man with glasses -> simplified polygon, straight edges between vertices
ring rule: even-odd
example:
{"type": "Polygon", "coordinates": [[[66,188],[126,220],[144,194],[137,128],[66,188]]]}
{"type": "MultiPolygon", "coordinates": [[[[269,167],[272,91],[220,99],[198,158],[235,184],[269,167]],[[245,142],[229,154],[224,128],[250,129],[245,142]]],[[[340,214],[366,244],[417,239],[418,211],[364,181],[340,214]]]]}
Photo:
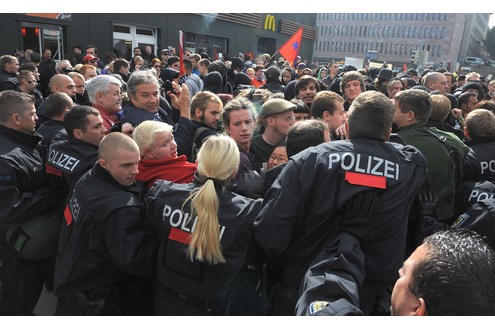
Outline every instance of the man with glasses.
{"type": "Polygon", "coordinates": [[[22,70],[17,77],[17,83],[18,85],[16,91],[23,92],[35,96],[35,107],[37,108],[44,100],[40,92],[35,92],[37,89],[37,83],[35,75],[32,71],[22,70]]]}
{"type": "Polygon", "coordinates": [[[255,157],[255,167],[258,171],[262,168],[266,169],[268,160],[275,147],[287,137],[288,131],[295,122],[294,110],[297,106],[289,101],[275,98],[276,99],[270,99],[263,104],[261,108],[261,115],[265,129],[263,133],[255,134],[251,143],[250,151],[255,157]]]}

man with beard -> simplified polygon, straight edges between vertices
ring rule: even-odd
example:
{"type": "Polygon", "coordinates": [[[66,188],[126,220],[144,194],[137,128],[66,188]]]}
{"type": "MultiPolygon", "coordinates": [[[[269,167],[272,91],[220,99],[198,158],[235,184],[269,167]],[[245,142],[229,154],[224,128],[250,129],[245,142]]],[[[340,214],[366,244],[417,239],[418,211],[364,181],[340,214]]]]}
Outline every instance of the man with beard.
{"type": "Polygon", "coordinates": [[[177,143],[178,151],[179,155],[186,155],[189,162],[195,162],[197,153],[202,144],[204,139],[209,136],[218,134],[217,129],[218,124],[223,111],[223,104],[220,98],[214,93],[207,91],[203,91],[196,94],[192,99],[190,109],[191,119],[190,124],[180,124],[178,125],[184,128],[176,130],[174,135],[177,143]]]}

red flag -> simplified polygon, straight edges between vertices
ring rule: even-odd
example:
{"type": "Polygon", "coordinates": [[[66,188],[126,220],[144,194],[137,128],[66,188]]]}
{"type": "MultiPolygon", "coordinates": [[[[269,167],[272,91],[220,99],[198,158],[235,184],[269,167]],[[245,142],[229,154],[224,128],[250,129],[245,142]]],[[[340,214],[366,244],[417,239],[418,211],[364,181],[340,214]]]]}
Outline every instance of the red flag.
{"type": "Polygon", "coordinates": [[[184,75],[185,73],[185,69],[183,60],[184,56],[184,47],[183,49],[184,41],[184,35],[182,31],[180,29],[179,31],[179,52],[180,64],[180,68],[179,75],[184,75]]]}
{"type": "Polygon", "coordinates": [[[214,46],[213,51],[213,60],[218,60],[219,58],[219,56],[216,48],[214,46]]]}
{"type": "Polygon", "coordinates": [[[404,63],[403,68],[403,72],[406,72],[407,71],[407,67],[406,63],[404,63]]]}
{"type": "Polygon", "coordinates": [[[296,59],[297,55],[298,56],[301,44],[303,29],[302,25],[297,32],[293,35],[282,45],[278,51],[293,67],[294,60],[296,59]]]}

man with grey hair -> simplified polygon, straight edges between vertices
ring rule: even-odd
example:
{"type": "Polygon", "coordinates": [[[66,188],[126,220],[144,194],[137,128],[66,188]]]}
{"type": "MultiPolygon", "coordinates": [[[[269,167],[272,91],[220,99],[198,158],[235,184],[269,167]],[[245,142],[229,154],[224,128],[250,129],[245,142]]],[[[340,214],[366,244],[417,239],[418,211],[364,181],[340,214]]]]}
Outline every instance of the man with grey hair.
{"type": "Polygon", "coordinates": [[[124,126],[125,122],[135,126],[146,120],[154,120],[161,121],[174,126],[174,135],[182,133],[186,133],[191,126],[190,114],[191,98],[186,84],[179,86],[176,82],[172,82],[173,90],[167,93],[171,100],[171,106],[167,100],[159,95],[159,84],[156,76],[148,69],[143,71],[136,71],[132,74],[127,83],[127,91],[130,101],[123,106],[122,115],[120,122],[124,126]],[[173,116],[179,116],[176,121],[173,116]]]}
{"type": "Polygon", "coordinates": [[[427,74],[426,74],[423,79],[423,85],[428,88],[430,92],[436,90],[442,94],[448,93],[449,92],[448,88],[448,84],[446,76],[442,73],[436,72],[431,72],[427,74]]]}
{"type": "Polygon", "coordinates": [[[56,73],[65,74],[66,74],[73,71],[73,69],[72,65],[69,60],[65,59],[57,62],[55,66],[56,73]]]}
{"type": "MultiPolygon", "coordinates": [[[[132,73],[127,83],[127,92],[130,100],[131,101],[123,106],[123,116],[120,120],[124,123],[127,122],[135,126],[146,120],[158,120],[174,126],[173,114],[174,115],[172,107],[169,105],[164,108],[160,106],[161,102],[166,102],[160,99],[160,86],[157,78],[150,70],[143,70],[141,71],[136,71],[132,73]]],[[[185,109],[183,113],[189,117],[189,108],[185,109]]],[[[187,86],[182,86],[185,87],[187,90],[187,86]]]]}
{"type": "Polygon", "coordinates": [[[364,281],[360,290],[361,295],[360,308],[367,315],[382,314],[381,309],[389,309],[389,288],[396,278],[396,272],[401,266],[405,254],[409,209],[424,179],[426,168],[425,158],[416,148],[388,142],[391,131],[394,113],[393,105],[387,97],[379,92],[370,91],[362,93],[353,100],[345,126],[350,140],[340,140],[324,143],[306,150],[292,157],[266,194],[263,208],[255,221],[254,237],[266,256],[268,268],[275,284],[272,290],[272,315],[293,315],[302,280],[309,265],[323,253],[325,244],[338,240],[338,235],[347,232],[362,240],[362,249],[366,260],[364,281]]]}
{"type": "Polygon", "coordinates": [[[121,82],[115,77],[110,75],[99,75],[88,81],[86,88],[88,94],[89,100],[94,108],[98,110],[103,120],[103,126],[109,131],[118,120],[117,113],[121,110],[122,102],[121,82]]]}
{"type": "Polygon", "coordinates": [[[4,55],[0,57],[0,91],[9,90],[15,90],[18,84],[17,81],[17,74],[20,68],[18,59],[14,56],[8,55],[4,55]]]}

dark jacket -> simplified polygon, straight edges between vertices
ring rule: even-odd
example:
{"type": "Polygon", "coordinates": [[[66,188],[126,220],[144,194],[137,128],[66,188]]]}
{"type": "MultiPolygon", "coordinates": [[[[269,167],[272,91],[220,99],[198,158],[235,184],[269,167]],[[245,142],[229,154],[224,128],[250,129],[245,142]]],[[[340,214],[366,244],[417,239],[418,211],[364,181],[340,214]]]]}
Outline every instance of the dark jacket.
{"type": "Polygon", "coordinates": [[[36,131],[35,135],[42,137],[39,147],[38,147],[43,160],[46,161],[46,155],[50,144],[54,136],[60,133],[64,135],[68,135],[67,134],[62,121],[50,120],[46,120],[48,121],[43,122],[36,131]]]}
{"type": "Polygon", "coordinates": [[[275,181],[265,197],[262,211],[255,222],[255,238],[267,257],[270,271],[278,285],[274,290],[274,314],[293,314],[301,281],[310,261],[316,257],[325,242],[335,237],[338,232],[348,231],[364,241],[363,247],[366,259],[366,278],[361,292],[366,296],[362,298],[361,308],[365,314],[371,314],[376,295],[382,294],[387,287],[395,281],[397,271],[401,266],[405,255],[408,211],[424,179],[426,171],[426,160],[415,147],[363,138],[356,138],[349,141],[334,141],[307,149],[291,157],[281,174],[275,181]]]}
{"type": "Polygon", "coordinates": [[[174,132],[174,136],[177,146],[178,155],[186,155],[188,161],[194,163],[196,158],[197,152],[201,146],[205,138],[212,135],[217,135],[217,132],[193,120],[181,119],[176,130],[174,132]],[[194,137],[196,130],[200,128],[204,128],[202,132],[198,134],[196,140],[194,137]],[[193,147],[193,143],[195,143],[195,147],[193,147]]]}
{"type": "Polygon", "coordinates": [[[49,147],[47,154],[46,162],[47,172],[54,175],[61,175],[65,183],[66,187],[70,187],[74,185],[80,177],[94,166],[98,158],[98,147],[67,135],[63,136],[61,134],[58,139],[53,141],[49,147]]]}
{"type": "Polygon", "coordinates": [[[1,68],[0,69],[0,91],[11,90],[16,90],[18,85],[17,80],[17,76],[16,74],[12,74],[8,72],[1,68]]]}
{"type": "Polygon", "coordinates": [[[57,193],[47,187],[44,165],[39,153],[36,148],[41,139],[40,137],[23,133],[0,125],[0,199],[2,199],[2,205],[0,208],[0,223],[18,223],[35,216],[46,212],[52,209],[59,199],[57,193]]]}
{"type": "Polygon", "coordinates": [[[123,187],[105,170],[98,163],[84,175],[70,192],[64,216],[66,222],[62,223],[55,265],[54,280],[54,290],[58,297],[105,286],[116,285],[129,275],[143,277],[150,275],[152,268],[152,243],[145,233],[144,224],[144,206],[143,199],[144,185],[136,184],[130,187],[123,187]]]}
{"type": "Polygon", "coordinates": [[[124,105],[122,111],[121,110],[122,115],[120,121],[122,123],[129,123],[134,126],[138,126],[142,122],[146,120],[155,120],[164,122],[171,125],[175,125],[172,116],[159,106],[157,113],[152,113],[143,109],[138,108],[133,105],[132,102],[128,102],[128,103],[124,105]]]}
{"type": "MultiPolygon", "coordinates": [[[[156,281],[160,286],[170,290],[169,293],[175,293],[199,302],[208,302],[213,314],[224,314],[226,310],[224,302],[232,288],[239,288],[250,282],[239,280],[242,270],[248,270],[248,266],[255,264],[253,236],[253,222],[261,207],[261,199],[255,200],[238,195],[216,185],[217,194],[219,201],[218,219],[220,226],[220,240],[222,252],[226,262],[221,264],[212,265],[196,260],[190,260],[187,254],[187,250],[192,231],[196,225],[198,217],[189,218],[190,204],[182,205],[192,191],[200,186],[199,181],[189,184],[176,184],[162,180],[156,182],[147,195],[146,215],[149,219],[153,230],[159,241],[159,245],[156,270],[156,281]]],[[[159,314],[177,315],[172,306],[167,308],[162,308],[159,314]]],[[[155,305],[161,302],[155,295],[155,305]]],[[[244,314],[233,311],[228,314],[244,314]]]]}
{"type": "Polygon", "coordinates": [[[57,73],[55,68],[56,64],[54,60],[51,58],[47,61],[43,61],[43,59],[38,67],[38,70],[40,74],[40,79],[39,81],[41,90],[45,98],[49,95],[49,89],[48,87],[50,78],[57,73]]]}
{"type": "Polygon", "coordinates": [[[478,181],[487,179],[495,183],[495,137],[483,137],[479,138],[476,138],[476,140],[470,140],[465,143],[470,146],[473,151],[476,162],[474,172],[466,172],[465,179],[473,180],[478,181]]]}

